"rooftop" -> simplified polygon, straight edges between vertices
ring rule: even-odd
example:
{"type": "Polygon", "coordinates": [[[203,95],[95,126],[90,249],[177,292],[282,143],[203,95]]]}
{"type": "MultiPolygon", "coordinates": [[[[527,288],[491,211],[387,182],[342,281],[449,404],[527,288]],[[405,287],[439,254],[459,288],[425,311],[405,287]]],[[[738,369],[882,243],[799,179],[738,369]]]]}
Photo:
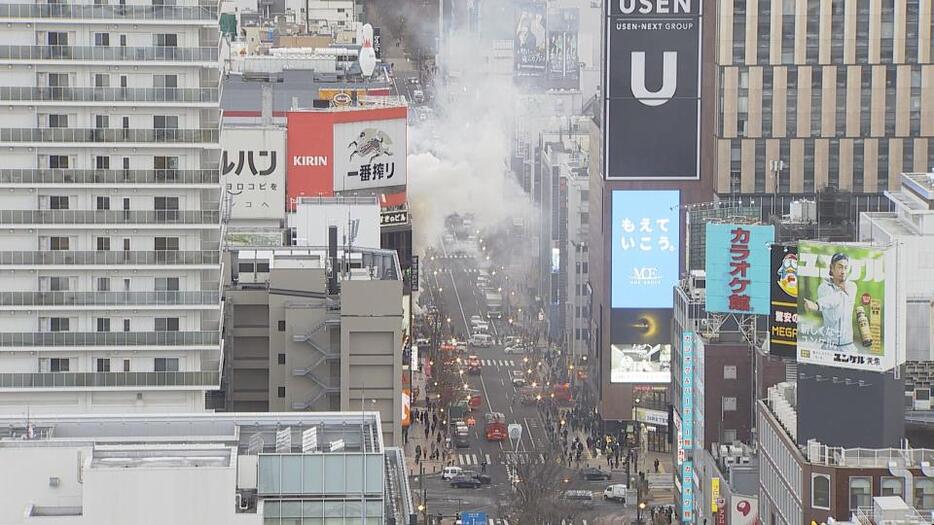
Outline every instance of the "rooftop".
{"type": "MultiPolygon", "coordinates": [[[[230,248],[231,252],[236,252],[238,262],[264,261],[269,263],[269,269],[324,269],[328,268],[328,246],[281,247],[277,246],[251,246],[253,247],[230,248]]],[[[357,279],[386,280],[401,280],[401,273],[397,253],[393,250],[357,247],[347,248],[340,246],[336,249],[338,261],[349,260],[350,268],[350,278],[357,279]]]]}
{"type": "Polygon", "coordinates": [[[313,108],[314,100],[319,98],[319,89],[357,90],[362,89],[390,89],[392,85],[378,78],[367,82],[357,82],[337,81],[311,70],[285,70],[277,75],[277,82],[249,81],[238,75],[229,75],[223,81],[223,90],[220,105],[225,112],[237,111],[260,112],[262,108],[262,85],[272,86],[272,111],[277,112],[284,112],[292,110],[294,106],[298,108],[313,108]]]}

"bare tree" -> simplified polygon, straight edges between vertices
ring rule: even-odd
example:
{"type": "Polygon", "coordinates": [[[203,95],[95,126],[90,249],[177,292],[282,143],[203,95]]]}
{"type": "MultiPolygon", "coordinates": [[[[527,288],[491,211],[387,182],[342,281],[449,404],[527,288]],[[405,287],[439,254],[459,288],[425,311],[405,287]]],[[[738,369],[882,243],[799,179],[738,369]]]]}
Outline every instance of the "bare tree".
{"type": "Polygon", "coordinates": [[[562,497],[569,481],[568,472],[561,464],[559,459],[549,452],[535,451],[531,456],[543,455],[545,459],[542,463],[521,462],[512,466],[514,475],[512,496],[500,502],[499,514],[508,520],[510,524],[529,525],[559,525],[563,522],[569,523],[585,514],[586,509],[581,502],[566,499],[562,497]]]}

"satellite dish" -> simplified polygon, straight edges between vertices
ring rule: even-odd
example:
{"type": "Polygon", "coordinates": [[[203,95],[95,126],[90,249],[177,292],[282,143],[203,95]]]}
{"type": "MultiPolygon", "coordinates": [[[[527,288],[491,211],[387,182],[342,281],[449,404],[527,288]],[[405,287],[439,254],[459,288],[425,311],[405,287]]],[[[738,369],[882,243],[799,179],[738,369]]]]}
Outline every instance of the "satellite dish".
{"type": "Polygon", "coordinates": [[[372,76],[376,65],[376,58],[375,51],[373,47],[373,27],[369,24],[363,25],[363,38],[362,47],[359,53],[358,60],[363,76],[368,77],[372,76]]]}

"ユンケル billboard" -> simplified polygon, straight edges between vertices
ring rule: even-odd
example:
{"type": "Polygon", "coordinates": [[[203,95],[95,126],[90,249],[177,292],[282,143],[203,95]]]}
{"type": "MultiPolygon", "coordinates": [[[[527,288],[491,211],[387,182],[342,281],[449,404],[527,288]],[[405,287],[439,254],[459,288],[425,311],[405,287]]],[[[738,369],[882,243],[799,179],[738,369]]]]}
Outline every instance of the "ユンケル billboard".
{"type": "Polygon", "coordinates": [[[332,149],[332,133],[333,119],[329,112],[288,112],[287,117],[287,140],[288,154],[287,195],[290,209],[294,209],[294,201],[300,196],[333,196],[332,149]]]}
{"type": "Polygon", "coordinates": [[[516,11],[516,19],[514,39],[514,64],[516,76],[542,76],[546,70],[547,50],[547,36],[544,4],[537,2],[528,2],[519,4],[516,11]]]}
{"type": "Polygon", "coordinates": [[[334,191],[382,188],[380,187],[406,185],[406,164],[407,150],[405,118],[335,123],[333,130],[334,191]]]}
{"type": "Polygon", "coordinates": [[[549,87],[561,89],[579,89],[580,77],[578,46],[579,18],[579,8],[563,8],[561,9],[549,9],[547,18],[548,30],[547,65],[546,78],[549,87]]]}
{"type": "Polygon", "coordinates": [[[667,384],[671,382],[671,344],[611,344],[611,360],[610,383],[667,384]]]}
{"type": "Polygon", "coordinates": [[[611,198],[611,268],[611,308],[671,308],[673,304],[673,287],[678,283],[680,256],[680,192],[676,190],[613,190],[611,198]]]}
{"type": "Polygon", "coordinates": [[[795,359],[797,355],[797,340],[798,318],[797,308],[798,292],[798,257],[797,246],[773,244],[771,248],[771,272],[770,277],[771,301],[771,307],[769,315],[769,346],[771,354],[785,358],[795,359]]]}
{"type": "Polygon", "coordinates": [[[896,336],[895,315],[897,308],[895,292],[897,275],[893,250],[860,245],[836,244],[802,241],[798,248],[798,291],[797,310],[798,316],[797,349],[799,362],[875,371],[886,371],[896,365],[896,336]]]}
{"type": "Polygon", "coordinates": [[[706,302],[705,307],[708,312],[765,315],[769,314],[770,280],[770,269],[769,246],[774,240],[775,233],[773,225],[753,225],[714,223],[706,224],[706,302]]]}
{"type": "Polygon", "coordinates": [[[604,149],[605,175],[607,179],[690,179],[699,179],[701,88],[701,0],[607,0],[604,75],[607,85],[605,92],[604,149]]]}
{"type": "Polygon", "coordinates": [[[285,217],[286,159],[286,132],[284,128],[270,127],[225,127],[221,134],[221,181],[229,198],[231,219],[281,219],[285,217]]]}

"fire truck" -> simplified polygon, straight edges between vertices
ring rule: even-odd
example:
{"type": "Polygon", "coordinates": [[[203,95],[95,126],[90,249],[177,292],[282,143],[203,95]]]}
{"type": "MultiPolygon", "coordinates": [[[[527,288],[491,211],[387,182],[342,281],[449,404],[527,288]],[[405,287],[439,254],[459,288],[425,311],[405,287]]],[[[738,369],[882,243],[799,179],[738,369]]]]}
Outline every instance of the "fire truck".
{"type": "Polygon", "coordinates": [[[504,441],[508,436],[505,414],[498,412],[494,412],[492,413],[487,413],[485,427],[484,431],[486,440],[491,441],[504,441]]]}

